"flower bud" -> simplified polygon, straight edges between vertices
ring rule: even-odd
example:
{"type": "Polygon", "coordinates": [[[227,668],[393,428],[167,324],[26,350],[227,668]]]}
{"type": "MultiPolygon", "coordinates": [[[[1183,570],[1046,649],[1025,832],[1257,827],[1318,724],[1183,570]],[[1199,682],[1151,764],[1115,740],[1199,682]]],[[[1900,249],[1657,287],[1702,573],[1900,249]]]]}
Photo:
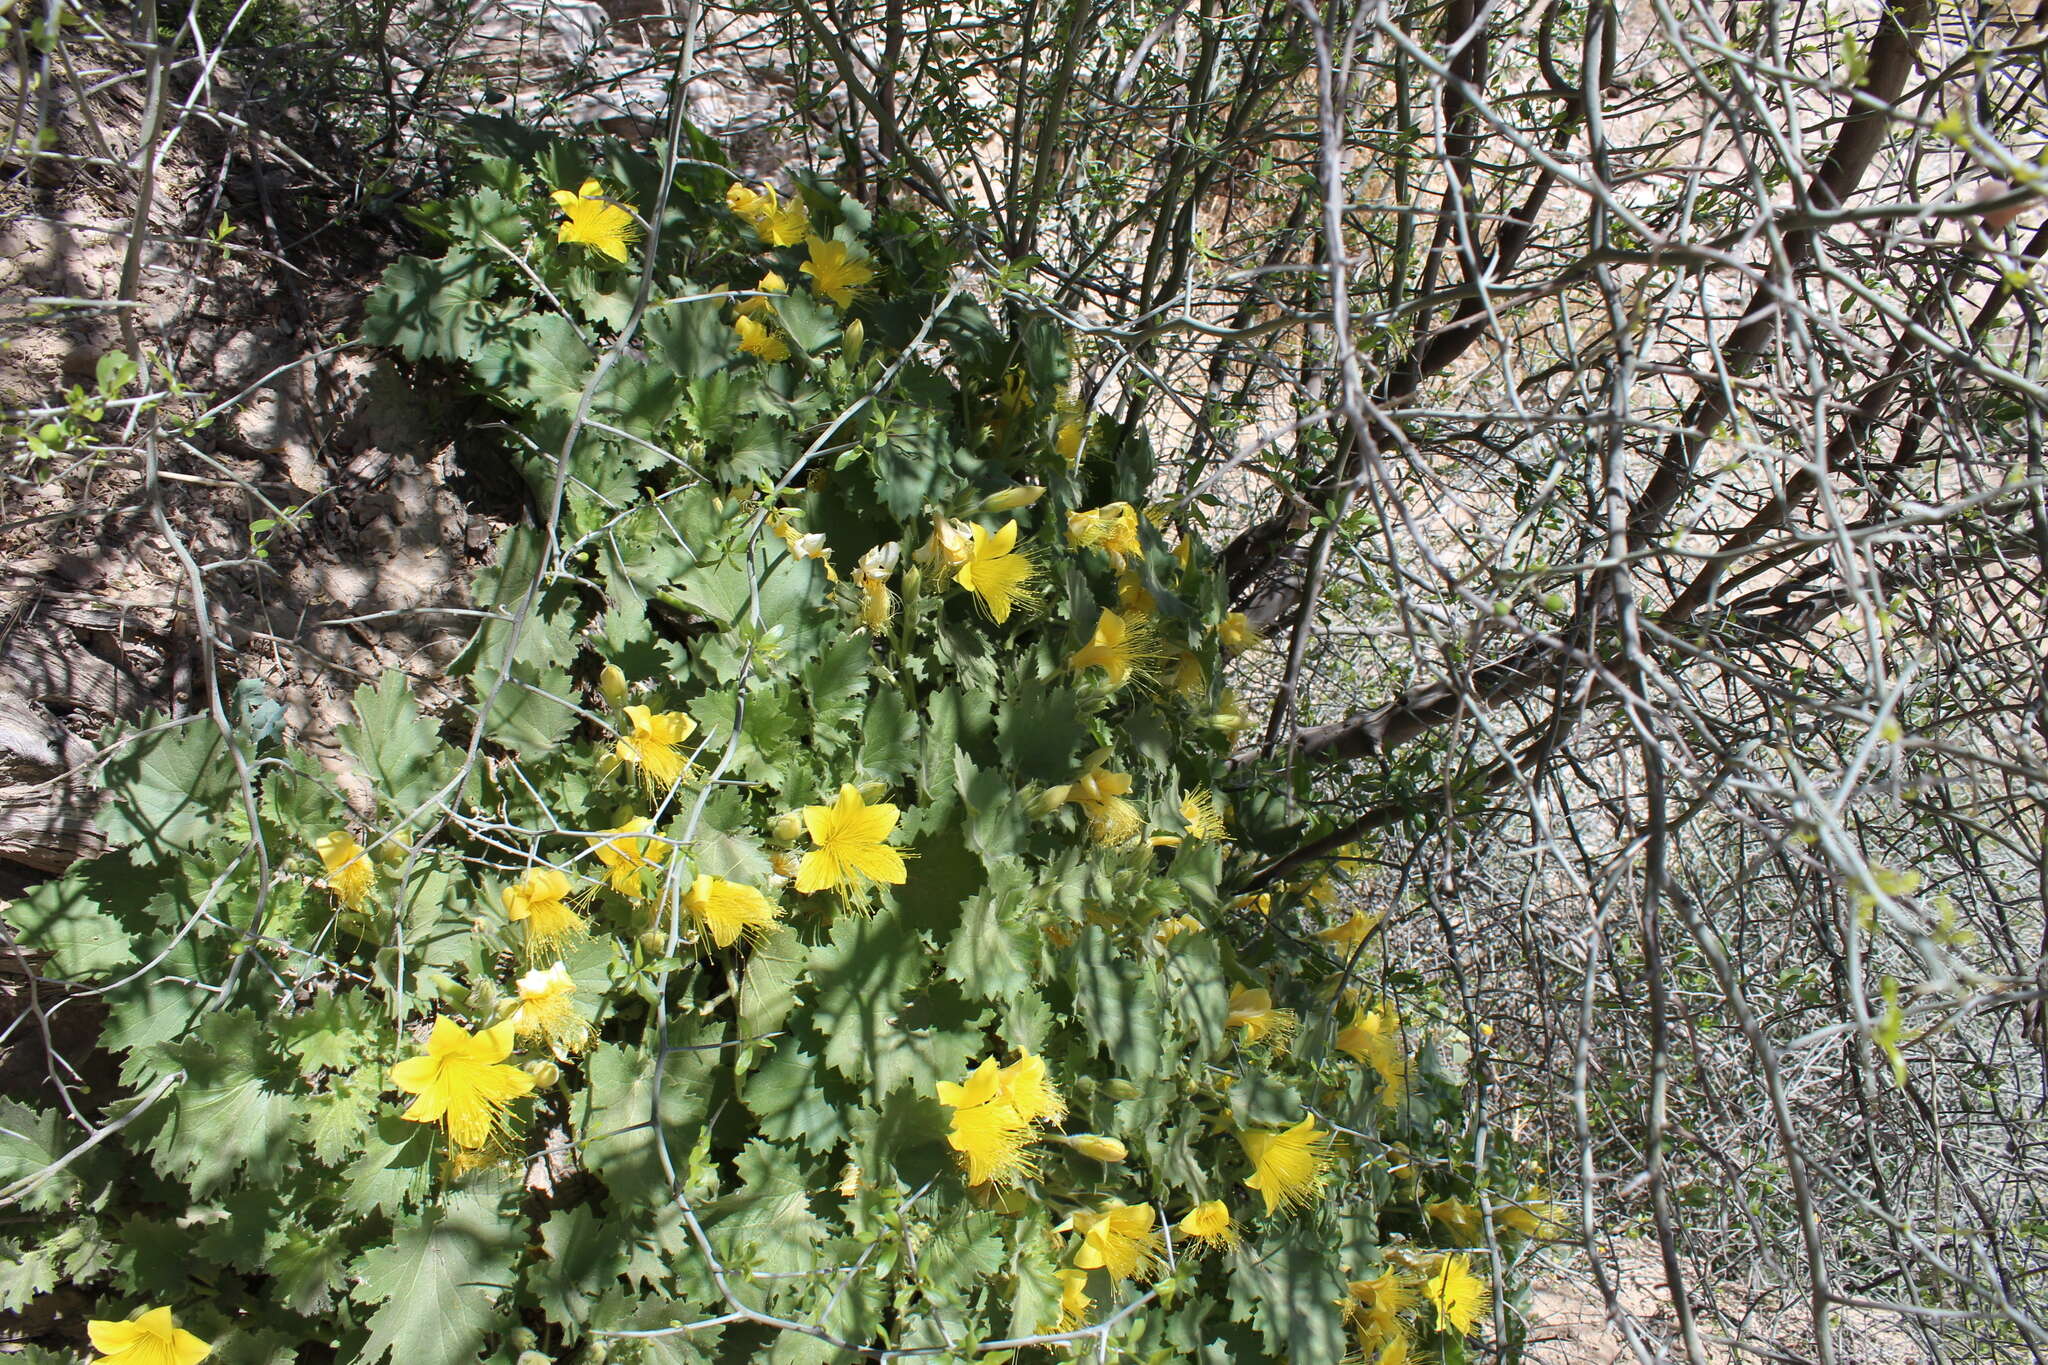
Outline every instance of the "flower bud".
{"type": "Polygon", "coordinates": [[[1063,1140],[1070,1149],[1081,1155],[1106,1163],[1116,1163],[1124,1161],[1129,1154],[1125,1143],[1113,1138],[1094,1134],[1075,1134],[1066,1136],[1063,1140]]]}
{"type": "Polygon", "coordinates": [[[865,342],[865,332],[864,323],[860,320],[856,319],[845,328],[842,337],[842,351],[849,365],[858,364],[865,342]]]}
{"type": "Polygon", "coordinates": [[[1046,491],[1042,486],[1016,485],[989,495],[979,504],[979,510],[984,513],[998,513],[1011,511],[1032,505],[1042,497],[1046,491]]]}
{"type": "Polygon", "coordinates": [[[800,873],[803,855],[794,850],[781,850],[772,855],[771,862],[772,874],[786,881],[793,881],[800,873]]]}
{"type": "Polygon", "coordinates": [[[901,542],[891,541],[873,548],[863,555],[859,562],[857,576],[871,580],[886,580],[894,571],[900,559],[901,542]]]}
{"type": "Polygon", "coordinates": [[[771,827],[772,837],[780,842],[791,843],[802,837],[804,827],[799,813],[792,811],[777,815],[771,827]]]}
{"type": "Polygon", "coordinates": [[[638,945],[644,955],[650,958],[659,958],[666,954],[668,947],[668,937],[665,931],[657,929],[649,929],[638,935],[638,945]]]}
{"type": "Polygon", "coordinates": [[[534,1082],[537,1088],[546,1089],[554,1087],[560,1081],[560,1070],[556,1063],[543,1059],[525,1062],[521,1068],[534,1082]]]}
{"type": "Polygon", "coordinates": [[[518,1327],[507,1334],[507,1344],[512,1348],[522,1352],[532,1350],[537,1344],[536,1335],[528,1328],[518,1327]]]}
{"type": "Polygon", "coordinates": [[[599,689],[607,702],[614,706],[622,705],[628,692],[628,682],[622,670],[613,664],[606,664],[600,673],[598,683],[599,689]]]}
{"type": "Polygon", "coordinates": [[[1124,1078],[1114,1078],[1105,1083],[1104,1090],[1111,1098],[1120,1101],[1137,1100],[1141,1092],[1134,1084],[1124,1078]]]}
{"type": "Polygon", "coordinates": [[[405,831],[401,830],[393,833],[380,844],[375,854],[376,859],[387,866],[399,866],[409,856],[412,850],[411,836],[405,831]]]}
{"type": "Polygon", "coordinates": [[[878,780],[860,783],[858,790],[862,801],[869,804],[880,802],[886,795],[889,789],[887,784],[878,780]]]}

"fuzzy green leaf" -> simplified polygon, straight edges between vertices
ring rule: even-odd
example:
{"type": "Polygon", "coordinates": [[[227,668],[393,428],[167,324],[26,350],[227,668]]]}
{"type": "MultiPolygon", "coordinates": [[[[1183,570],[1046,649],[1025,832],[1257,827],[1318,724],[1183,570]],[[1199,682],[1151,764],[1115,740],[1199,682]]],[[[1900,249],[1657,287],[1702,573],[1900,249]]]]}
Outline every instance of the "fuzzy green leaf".
{"type": "Polygon", "coordinates": [[[377,1306],[369,1321],[370,1335],[358,1359],[369,1365],[391,1358],[412,1365],[468,1365],[481,1353],[489,1329],[503,1321],[516,1259],[526,1237],[521,1221],[504,1217],[493,1204],[471,1195],[456,1195],[444,1205],[427,1208],[417,1221],[400,1222],[389,1244],[366,1253],[356,1265],[360,1279],[352,1295],[359,1303],[377,1306]]]}

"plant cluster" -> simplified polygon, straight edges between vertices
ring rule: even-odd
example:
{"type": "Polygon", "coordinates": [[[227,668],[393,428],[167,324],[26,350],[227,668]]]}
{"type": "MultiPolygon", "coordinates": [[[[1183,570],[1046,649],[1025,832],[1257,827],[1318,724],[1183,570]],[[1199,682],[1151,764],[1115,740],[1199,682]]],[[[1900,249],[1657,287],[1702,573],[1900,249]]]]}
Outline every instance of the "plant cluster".
{"type": "Polygon", "coordinates": [[[0,1236],[0,1308],[71,1285],[95,1302],[94,1342],[111,1356],[258,1362],[324,1343],[347,1360],[829,1359],[1081,1346],[1132,1359],[1462,1361],[1474,1336],[1516,1353],[1523,1256],[1558,1219],[1504,1138],[1473,1122],[1453,1040],[1422,1017],[1429,990],[1383,999],[1378,921],[1347,908],[1343,855],[1285,886],[1239,896],[1246,868],[1302,839],[1284,800],[1230,787],[1229,747],[1244,718],[1220,675],[1258,636],[1232,614],[1197,530],[1146,504],[1153,469],[1144,432],[1085,412],[1062,329],[1031,314],[990,315],[930,226],[803,178],[786,191],[735,183],[700,140],[666,186],[658,161],[475,124],[468,190],[419,216],[444,249],[394,264],[370,305],[369,339],[466,383],[496,408],[539,515],[507,535],[473,589],[485,622],[453,669],[469,711],[429,718],[397,674],[358,691],[346,745],[358,799],[305,750],[194,718],[134,730],[104,766],[110,851],[8,909],[22,945],[105,1010],[118,1094],[65,1090],[69,1112],[0,1101],[0,1196],[31,1211],[0,1236]]]}

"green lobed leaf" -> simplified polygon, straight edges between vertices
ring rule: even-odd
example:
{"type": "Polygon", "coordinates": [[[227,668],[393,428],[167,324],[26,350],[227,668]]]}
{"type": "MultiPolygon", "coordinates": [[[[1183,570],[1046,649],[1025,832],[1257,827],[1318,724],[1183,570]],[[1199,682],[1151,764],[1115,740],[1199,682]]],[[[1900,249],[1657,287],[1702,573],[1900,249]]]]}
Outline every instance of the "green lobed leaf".
{"type": "Polygon", "coordinates": [[[369,1365],[389,1359],[411,1365],[469,1365],[481,1352],[491,1329],[505,1322],[506,1301],[514,1279],[513,1267],[526,1238],[521,1220],[505,1216],[493,1201],[461,1192],[396,1227],[388,1244],[365,1253],[356,1263],[355,1301],[376,1308],[369,1318],[369,1337],[358,1359],[369,1365]]]}

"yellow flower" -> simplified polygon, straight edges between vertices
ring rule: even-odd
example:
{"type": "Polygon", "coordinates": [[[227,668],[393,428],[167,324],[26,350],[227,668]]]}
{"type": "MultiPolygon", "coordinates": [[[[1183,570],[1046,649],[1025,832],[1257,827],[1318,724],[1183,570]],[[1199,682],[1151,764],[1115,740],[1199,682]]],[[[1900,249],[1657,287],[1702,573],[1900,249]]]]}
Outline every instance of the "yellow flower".
{"type": "Polygon", "coordinates": [[[1143,818],[1137,807],[1125,798],[1132,786],[1130,775],[1108,771],[1105,766],[1111,752],[1105,747],[1090,755],[1080,776],[1073,783],[1049,788],[1038,801],[1039,812],[1047,813],[1068,801],[1082,806],[1089,823],[1091,835],[1099,842],[1113,846],[1127,843],[1143,830],[1143,818]]]}
{"type": "Polygon", "coordinates": [[[1028,1122],[1058,1122],[1064,1119],[1068,1108],[1051,1081],[1044,1060],[1027,1049],[1021,1049],[1017,1060],[1001,1068],[998,1079],[1000,1097],[1009,1104],[1028,1122]]]}
{"type": "Polygon", "coordinates": [[[1540,1187],[1531,1187],[1520,1201],[1497,1203],[1494,1207],[1494,1219],[1497,1224],[1533,1239],[1548,1240],[1562,1236],[1565,1226],[1565,1216],[1561,1207],[1550,1199],[1547,1191],[1540,1187]]]}
{"type": "Polygon", "coordinates": [[[1363,1365],[1412,1365],[1414,1345],[1413,1339],[1409,1331],[1402,1327],[1389,1336],[1368,1333],[1361,1336],[1363,1365]]]}
{"type": "Polygon", "coordinates": [[[1317,932],[1315,937],[1332,945],[1347,957],[1353,955],[1371,936],[1380,923],[1380,915],[1354,911],[1343,923],[1317,932]]]}
{"type": "Polygon", "coordinates": [[[1461,1245],[1474,1245],[1482,1239],[1483,1231],[1479,1207],[1450,1196],[1442,1199],[1425,1205],[1424,1209],[1430,1218],[1442,1224],[1454,1241],[1461,1245]]]}
{"type": "Polygon", "coordinates": [[[1118,577],[1119,606],[1126,615],[1136,618],[1150,617],[1156,612],[1157,602],[1153,595],[1145,586],[1141,575],[1134,569],[1125,569],[1118,577]]]}
{"type": "Polygon", "coordinates": [[[772,332],[753,316],[739,316],[734,323],[741,351],[754,355],[769,363],[786,361],[790,353],[787,345],[780,335],[772,332]]]}
{"type": "Polygon", "coordinates": [[[1256,893],[1239,896],[1232,901],[1231,908],[1245,910],[1264,916],[1269,916],[1272,908],[1272,893],[1256,893]]]}
{"type": "Polygon", "coordinates": [[[1490,1305],[1491,1290],[1488,1282],[1471,1273],[1467,1254],[1446,1255],[1425,1281],[1422,1290],[1425,1300],[1436,1309],[1436,1330],[1451,1331],[1462,1337],[1470,1335],[1490,1305]]]}
{"type": "Polygon", "coordinates": [[[755,228],[764,241],[776,246],[792,246],[805,240],[809,232],[808,212],[801,199],[793,199],[785,206],[772,186],[761,193],[735,182],[728,188],[726,199],[728,208],[755,228]]]}
{"type": "Polygon", "coordinates": [[[862,627],[877,636],[886,631],[894,615],[896,600],[883,579],[856,576],[858,612],[862,627]]]}
{"type": "MultiPolygon", "coordinates": [[[[763,319],[774,316],[775,307],[772,301],[765,297],[754,297],[743,300],[736,304],[736,311],[739,315],[763,319]]],[[[779,273],[771,271],[764,275],[756,287],[761,294],[787,294],[787,283],[779,273]]]]}
{"type": "Polygon", "coordinates": [[[1160,924],[1154,935],[1156,941],[1163,947],[1169,944],[1183,933],[1204,933],[1204,927],[1200,921],[1191,915],[1183,914],[1168,919],[1160,924]]]}
{"type": "Polygon", "coordinates": [[[1267,1043],[1276,1050],[1284,1048],[1296,1030],[1298,1017],[1293,1011],[1274,1008],[1269,990],[1263,989],[1249,989],[1240,987],[1232,990],[1225,1027],[1242,1029],[1246,1044],[1267,1043]]]}
{"type": "Polygon", "coordinates": [[[1404,1333],[1400,1315],[1416,1307],[1419,1302],[1414,1285],[1394,1267],[1388,1266],[1374,1279],[1348,1282],[1351,1302],[1349,1311],[1360,1330],[1388,1339],[1404,1333]]]}
{"type": "Polygon", "coordinates": [[[606,198],[599,181],[587,179],[575,194],[560,189],[550,196],[566,217],[558,229],[558,242],[562,244],[581,244],[617,262],[626,261],[629,246],[640,238],[639,226],[629,207],[606,198]]]}
{"type": "Polygon", "coordinates": [[[1191,705],[1201,703],[1207,700],[1209,684],[1208,676],[1199,657],[1191,652],[1183,650],[1179,655],[1170,683],[1172,690],[1191,705]]]}
{"type": "Polygon", "coordinates": [[[972,551],[974,527],[967,523],[936,514],[933,518],[934,529],[931,538],[911,556],[918,563],[936,567],[942,572],[953,570],[966,563],[972,551]]]}
{"type": "Polygon", "coordinates": [[[1317,1129],[1313,1116],[1306,1116],[1290,1129],[1279,1131],[1255,1130],[1239,1133],[1239,1141],[1254,1168],[1254,1174],[1243,1183],[1261,1194],[1269,1215],[1283,1209],[1294,1210],[1304,1206],[1321,1193],[1332,1158],[1328,1133],[1317,1129]]]}
{"type": "Polygon", "coordinates": [[[1071,511],[1068,515],[1067,540],[1072,547],[1101,549],[1109,555],[1113,566],[1120,571],[1124,568],[1124,555],[1138,555],[1142,550],[1138,536],[1138,518],[1135,509],[1126,502],[1115,502],[1096,509],[1071,511]]]}
{"type": "Polygon", "coordinates": [[[1031,485],[1014,485],[985,496],[976,508],[978,513],[993,515],[1020,509],[1034,504],[1042,498],[1047,491],[1043,486],[1031,485]]]}
{"type": "Polygon", "coordinates": [[[845,893],[859,888],[868,880],[900,886],[907,879],[903,856],[884,842],[897,825],[901,813],[892,803],[865,804],[855,786],[844,783],[833,806],[807,806],[803,812],[804,823],[816,847],[804,856],[796,884],[797,892],[807,894],[831,887],[845,893]]]}
{"type": "Polygon", "coordinates": [[[1407,1057],[1401,1041],[1401,1024],[1392,1004],[1379,1004],[1369,1011],[1362,1009],[1355,1011],[1352,1024],[1338,1033],[1334,1041],[1336,1048],[1377,1072],[1382,1080],[1381,1101],[1390,1106],[1397,1105],[1405,1086],[1408,1068],[1407,1057]]]}
{"type": "Polygon", "coordinates": [[[1036,1173],[1029,1147],[1038,1135],[1032,1122],[1001,1096],[1001,1068],[993,1056],[984,1060],[962,1085],[942,1081],[935,1084],[938,1099],[953,1109],[947,1142],[963,1159],[970,1185],[1013,1183],[1036,1173]]]}
{"type": "Polygon", "coordinates": [[[1263,637],[1250,623],[1244,612],[1232,612],[1227,615],[1217,628],[1219,639],[1226,652],[1232,655],[1242,654],[1256,648],[1263,643],[1263,637]]]}
{"type": "Polygon", "coordinates": [[[1208,717],[1206,723],[1211,727],[1232,736],[1250,728],[1255,722],[1245,714],[1241,705],[1232,690],[1225,688],[1219,696],[1216,711],[1208,717]]]}
{"type": "Polygon", "coordinates": [[[1237,1246],[1241,1239],[1227,1205],[1221,1200],[1210,1200],[1196,1204],[1176,1226],[1176,1232],[1204,1247],[1228,1250],[1237,1246]]]}
{"type": "Polygon", "coordinates": [[[1063,420],[1058,428],[1055,443],[1055,451],[1062,459],[1071,464],[1077,461],[1082,449],[1086,428],[1084,420],[1078,415],[1063,420]]]}
{"type": "Polygon", "coordinates": [[[654,713],[646,706],[633,705],[623,708],[632,728],[615,743],[614,752],[615,761],[636,768],[644,785],[657,797],[691,774],[691,768],[681,749],[697,729],[695,721],[683,712],[654,713]]]}
{"type": "Polygon", "coordinates": [[[716,877],[699,874],[682,897],[683,905],[699,928],[721,948],[729,948],[743,936],[752,937],[764,932],[777,922],[778,909],[757,889],[716,877]]]}
{"type": "Polygon", "coordinates": [[[91,1345],[107,1360],[122,1365],[198,1365],[212,1350],[212,1346],[195,1335],[176,1326],[171,1309],[166,1306],[149,1309],[131,1321],[91,1320],[86,1324],[91,1345]]]}
{"type": "Polygon", "coordinates": [[[402,1116],[418,1123],[445,1123],[449,1138],[457,1147],[475,1150],[485,1147],[499,1127],[504,1110],[511,1101],[531,1093],[535,1081],[518,1068],[504,1063],[514,1043],[515,1027],[510,1020],[471,1035],[445,1015],[436,1020],[425,1054],[408,1059],[391,1068],[391,1080],[399,1089],[419,1096],[402,1116]]]}
{"type": "Polygon", "coordinates": [[[1121,1200],[1110,1200],[1097,1211],[1079,1211],[1072,1215],[1072,1228],[1082,1235],[1083,1243],[1074,1258],[1074,1266],[1084,1270],[1102,1268],[1114,1283],[1132,1278],[1147,1279],[1157,1269],[1159,1240],[1154,1212],[1151,1204],[1125,1205],[1121,1200]]]}
{"type": "Polygon", "coordinates": [[[971,545],[956,571],[958,583],[973,593],[997,623],[1006,622],[1016,604],[1035,597],[1031,584],[1037,569],[1028,555],[1014,550],[1019,530],[1016,521],[1012,520],[993,534],[978,525],[971,527],[971,545]]]}
{"type": "Polygon", "coordinates": [[[1214,790],[1203,788],[1187,793],[1180,804],[1179,810],[1185,825],[1187,837],[1202,840],[1228,842],[1230,837],[1226,830],[1214,790]]]}
{"type": "Polygon", "coordinates": [[[518,1037],[540,1037],[558,1056],[582,1051],[594,1041],[594,1029],[576,1010],[573,1003],[576,987],[564,964],[557,960],[550,968],[526,972],[516,983],[517,999],[509,1019],[518,1037]]]}
{"type": "Polygon", "coordinates": [[[1102,668],[1111,689],[1120,688],[1136,674],[1141,680],[1163,659],[1151,628],[1143,621],[1126,619],[1114,611],[1103,607],[1099,613],[1090,643],[1070,656],[1068,668],[1077,673],[1092,668],[1102,668]]]}
{"type": "Polygon", "coordinates": [[[636,898],[644,894],[642,869],[657,869],[669,855],[669,845],[661,840],[645,837],[654,822],[646,817],[636,817],[619,826],[604,832],[607,837],[586,837],[597,858],[607,868],[612,889],[623,897],[636,898]]]}
{"type": "Polygon", "coordinates": [[[349,910],[359,909],[374,889],[377,877],[375,866],[363,849],[345,831],[333,831],[317,838],[313,845],[328,875],[321,883],[349,910]]]}
{"type": "Polygon", "coordinates": [[[810,236],[807,242],[810,260],[799,268],[812,277],[812,290],[829,298],[842,309],[851,305],[855,296],[873,279],[874,271],[868,264],[847,259],[849,249],[845,243],[810,236]]]}
{"type": "Polygon", "coordinates": [[[1100,1162],[1115,1164],[1125,1161],[1129,1154],[1126,1144],[1114,1138],[1101,1135],[1084,1133],[1063,1135],[1060,1139],[1071,1151],[1100,1162]]]}
{"type": "Polygon", "coordinates": [[[552,867],[536,866],[528,869],[519,881],[505,890],[504,901],[508,920],[526,923],[525,940],[529,962],[558,953],[563,943],[582,937],[588,928],[585,921],[569,904],[572,886],[568,877],[552,867]]]}
{"type": "Polygon", "coordinates": [[[1088,1275],[1086,1270],[1067,1267],[1057,1271],[1061,1284],[1060,1314],[1056,1330],[1065,1332],[1074,1330],[1084,1325],[1094,1304],[1086,1290],[1088,1275]]]}

